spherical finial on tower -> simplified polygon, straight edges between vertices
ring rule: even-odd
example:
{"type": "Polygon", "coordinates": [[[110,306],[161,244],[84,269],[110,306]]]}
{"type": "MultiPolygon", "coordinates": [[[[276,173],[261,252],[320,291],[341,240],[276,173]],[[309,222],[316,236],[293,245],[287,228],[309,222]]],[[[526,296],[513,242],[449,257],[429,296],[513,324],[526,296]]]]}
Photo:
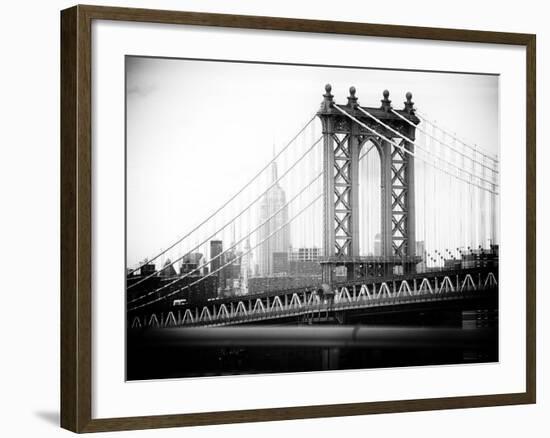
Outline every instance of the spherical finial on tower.
{"type": "Polygon", "coordinates": [[[353,109],[355,109],[358,104],[358,99],[356,96],[356,89],[353,85],[349,88],[349,92],[350,94],[348,98],[348,106],[353,109]]]}
{"type": "Polygon", "coordinates": [[[383,98],[381,101],[382,104],[381,109],[382,109],[388,113],[391,108],[391,100],[389,100],[389,92],[386,88],[383,92],[383,98]]]}
{"type": "Polygon", "coordinates": [[[323,96],[323,101],[321,105],[321,111],[325,111],[325,112],[330,110],[333,104],[333,97],[334,97],[331,93],[332,87],[328,82],[325,86],[325,93],[323,96]]]}
{"type": "Polygon", "coordinates": [[[412,94],[410,91],[406,93],[406,101],[404,102],[405,108],[404,106],[404,111],[405,111],[409,114],[413,114],[414,116],[414,102],[412,102],[412,94]]]}

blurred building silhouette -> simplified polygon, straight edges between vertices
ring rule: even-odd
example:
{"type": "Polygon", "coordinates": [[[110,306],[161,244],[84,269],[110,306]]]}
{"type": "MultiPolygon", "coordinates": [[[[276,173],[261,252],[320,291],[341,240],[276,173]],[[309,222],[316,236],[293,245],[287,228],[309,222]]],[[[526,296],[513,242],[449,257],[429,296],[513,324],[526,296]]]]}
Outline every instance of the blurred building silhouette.
{"type": "Polygon", "coordinates": [[[165,262],[163,266],[163,268],[160,273],[160,276],[164,278],[172,278],[177,276],[177,273],[170,259],[168,258],[165,262]]]}
{"type": "MultiPolygon", "coordinates": [[[[288,209],[286,205],[286,196],[284,191],[277,181],[278,177],[277,168],[277,164],[273,161],[271,169],[271,183],[273,186],[267,192],[261,200],[259,204],[259,224],[267,223],[260,228],[258,237],[260,242],[264,241],[259,247],[258,254],[259,276],[269,276],[275,274],[274,265],[274,253],[288,253],[290,245],[290,231],[288,226],[284,226],[288,220],[288,209]]],[[[278,256],[278,266],[283,261],[278,256]]]]}
{"type": "Polygon", "coordinates": [[[289,273],[293,276],[315,276],[321,274],[321,265],[318,263],[322,253],[321,249],[316,247],[301,247],[299,248],[292,248],[289,252],[289,273]]]}
{"type": "Polygon", "coordinates": [[[187,274],[192,272],[197,275],[200,273],[199,268],[201,264],[201,260],[203,257],[202,253],[195,252],[188,254],[182,258],[181,266],[180,270],[180,274],[187,274]]]}

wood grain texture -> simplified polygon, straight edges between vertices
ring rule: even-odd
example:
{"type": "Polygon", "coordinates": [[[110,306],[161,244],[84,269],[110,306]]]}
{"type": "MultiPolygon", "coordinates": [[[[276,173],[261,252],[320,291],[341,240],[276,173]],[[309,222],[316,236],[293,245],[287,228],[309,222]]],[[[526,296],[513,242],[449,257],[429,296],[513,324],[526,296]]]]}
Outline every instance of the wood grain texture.
{"type": "Polygon", "coordinates": [[[61,12],[61,426],[75,432],[89,432],[296,419],[490,406],[534,403],[536,399],[536,339],[535,332],[536,286],[535,282],[536,264],[536,178],[535,125],[536,103],[536,40],[534,35],[510,33],[342,22],[265,17],[89,6],[76,6],[61,12]],[[92,341],[91,241],[92,237],[91,202],[92,151],[91,146],[91,24],[94,19],[114,20],[272,30],[325,33],[481,43],[524,45],[527,51],[527,136],[526,140],[527,150],[527,282],[526,286],[527,318],[527,370],[526,393],[491,395],[298,407],[122,418],[92,419],[92,367],[91,363],[92,341]]]}
{"type": "Polygon", "coordinates": [[[60,202],[61,212],[60,234],[61,238],[60,246],[61,266],[61,323],[60,327],[61,335],[60,353],[61,373],[60,377],[61,389],[60,407],[61,413],[61,426],[73,430],[77,429],[76,419],[77,393],[78,395],[76,365],[77,337],[78,331],[76,310],[76,267],[74,263],[77,254],[76,245],[77,232],[76,227],[76,129],[77,125],[76,114],[76,44],[77,40],[76,29],[76,7],[63,12],[61,19],[61,66],[60,70],[61,88],[60,106],[61,112],[61,173],[60,177],[61,185],[61,198],[60,202]]]}
{"type": "Polygon", "coordinates": [[[526,200],[527,207],[526,212],[526,225],[527,229],[526,244],[526,312],[527,316],[526,323],[526,387],[531,403],[536,403],[536,36],[532,34],[526,45],[526,76],[527,80],[526,99],[526,200]]]}
{"type": "Polygon", "coordinates": [[[255,29],[261,29],[306,32],[372,36],[396,38],[405,38],[490,43],[501,44],[526,45],[533,35],[527,34],[483,31],[409,26],[329,21],[243,15],[236,15],[159,10],[94,6],[80,6],[81,10],[95,19],[99,19],[193,25],[255,29]]]}

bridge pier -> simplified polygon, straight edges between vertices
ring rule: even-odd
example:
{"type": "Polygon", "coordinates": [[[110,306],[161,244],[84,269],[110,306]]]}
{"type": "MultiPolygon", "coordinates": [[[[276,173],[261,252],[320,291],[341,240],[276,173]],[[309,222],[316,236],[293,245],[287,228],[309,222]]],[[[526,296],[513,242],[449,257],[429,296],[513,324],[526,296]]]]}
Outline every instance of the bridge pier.
{"type": "MultiPolygon", "coordinates": [[[[359,176],[359,163],[361,148],[369,141],[377,147],[381,162],[381,211],[382,259],[376,265],[382,276],[392,275],[395,266],[401,266],[404,274],[414,273],[419,260],[415,256],[414,160],[404,150],[391,144],[396,137],[390,130],[382,126],[367,115],[371,114],[396,131],[402,132],[414,142],[416,126],[420,121],[414,114],[412,95],[407,92],[404,110],[399,110],[400,116],[395,115],[389,99],[389,92],[384,90],[380,108],[369,108],[359,106],[355,88],[351,87],[347,105],[337,105],[331,92],[331,86],[327,83],[321,106],[317,114],[322,123],[324,147],[323,163],[324,167],[323,189],[324,193],[324,251],[322,264],[322,282],[332,287],[335,281],[335,267],[346,266],[346,280],[353,281],[365,276],[367,271],[360,256],[359,176]],[[372,127],[372,131],[367,130],[363,125],[372,127]],[[372,134],[379,131],[382,136],[372,134]]],[[[401,146],[414,153],[412,143],[399,139],[401,146]]]]}

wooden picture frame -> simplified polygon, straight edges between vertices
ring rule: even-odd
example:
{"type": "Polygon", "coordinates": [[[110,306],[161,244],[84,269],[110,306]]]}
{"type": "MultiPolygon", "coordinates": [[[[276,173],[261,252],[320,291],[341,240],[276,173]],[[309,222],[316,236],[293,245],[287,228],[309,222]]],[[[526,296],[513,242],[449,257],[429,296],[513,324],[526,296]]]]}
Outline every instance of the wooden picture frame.
{"type": "Polygon", "coordinates": [[[536,127],[536,79],[535,75],[536,35],[525,34],[309,20],[282,18],[89,6],[78,6],[61,11],[61,427],[76,432],[90,432],[311,418],[506,405],[536,403],[536,318],[535,314],[536,296],[536,154],[535,149],[536,127]],[[92,226],[92,158],[91,154],[92,106],[91,75],[92,64],[91,27],[93,20],[107,20],[273,30],[444,41],[485,43],[524,46],[526,50],[526,156],[527,167],[526,220],[527,227],[526,246],[526,392],[519,393],[344,404],[167,415],[92,419],[92,272],[91,268],[92,226]]]}

